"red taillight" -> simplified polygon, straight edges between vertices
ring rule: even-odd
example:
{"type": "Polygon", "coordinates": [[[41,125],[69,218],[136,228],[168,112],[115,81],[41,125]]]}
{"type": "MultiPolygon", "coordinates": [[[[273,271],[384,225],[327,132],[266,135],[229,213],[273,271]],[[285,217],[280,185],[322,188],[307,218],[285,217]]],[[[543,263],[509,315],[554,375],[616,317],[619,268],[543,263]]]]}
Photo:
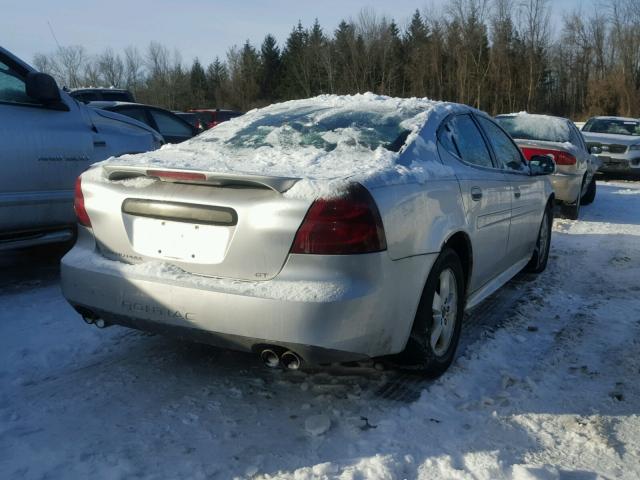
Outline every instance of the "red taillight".
{"type": "Polygon", "coordinates": [[[333,199],[318,199],[312,204],[296,234],[290,253],[335,255],[369,253],[381,251],[386,249],[386,240],[380,215],[374,201],[366,189],[359,185],[352,186],[345,196],[333,199]]]}
{"type": "Polygon", "coordinates": [[[173,171],[147,170],[146,172],[147,176],[156,177],[161,179],[183,181],[201,181],[206,180],[206,175],[202,173],[189,172],[173,171]]]}
{"type": "Polygon", "coordinates": [[[81,177],[78,177],[75,184],[74,208],[78,222],[82,225],[86,227],[91,227],[91,222],[88,214],[85,208],[85,204],[81,184],[81,177]]]}
{"type": "Polygon", "coordinates": [[[529,160],[536,155],[551,156],[557,165],[576,165],[576,158],[572,155],[566,152],[557,150],[549,149],[536,148],[526,147],[521,148],[523,153],[527,160],[529,160]]]}

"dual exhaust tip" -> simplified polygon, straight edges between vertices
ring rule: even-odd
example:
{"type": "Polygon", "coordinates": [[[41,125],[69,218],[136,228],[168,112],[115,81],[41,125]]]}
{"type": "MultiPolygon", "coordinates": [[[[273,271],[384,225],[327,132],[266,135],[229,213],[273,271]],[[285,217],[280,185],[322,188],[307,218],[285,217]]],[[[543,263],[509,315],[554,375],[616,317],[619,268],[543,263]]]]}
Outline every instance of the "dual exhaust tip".
{"type": "Polygon", "coordinates": [[[94,317],[96,316],[88,315],[83,315],[82,317],[86,324],[90,325],[94,325],[98,328],[102,329],[107,327],[111,325],[104,320],[105,319],[94,317]]]}
{"type": "Polygon", "coordinates": [[[294,352],[288,350],[280,355],[274,350],[268,348],[262,350],[260,353],[260,357],[265,365],[270,368],[276,368],[281,365],[285,368],[291,370],[298,370],[302,364],[302,358],[294,352]]]}

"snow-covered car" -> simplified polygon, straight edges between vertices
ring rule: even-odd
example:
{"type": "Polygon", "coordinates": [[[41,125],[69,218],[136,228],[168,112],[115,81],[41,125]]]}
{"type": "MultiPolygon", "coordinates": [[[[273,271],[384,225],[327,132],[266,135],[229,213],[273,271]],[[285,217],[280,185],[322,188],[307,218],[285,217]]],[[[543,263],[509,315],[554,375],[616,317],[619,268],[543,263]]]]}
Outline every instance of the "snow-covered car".
{"type": "Polygon", "coordinates": [[[524,268],[541,273],[548,260],[554,193],[546,174],[554,171],[553,161],[544,155],[528,164],[513,141],[489,116],[466,106],[420,99],[399,99],[368,94],[352,96],[324,96],[272,105],[224,123],[181,145],[168,145],[155,152],[109,160],[84,173],[78,181],[76,208],[80,225],[77,245],[62,259],[62,293],[88,323],[115,324],[184,336],[215,345],[259,353],[267,365],[296,368],[303,362],[348,361],[403,352],[428,375],[439,375],[451,364],[459,340],[463,310],[474,307],[524,268]]]}
{"type": "Polygon", "coordinates": [[[603,172],[640,174],[640,119],[621,117],[593,117],[587,121],[582,130],[584,136],[589,146],[597,148],[601,150],[599,157],[603,163],[599,170],[603,172]]]}
{"type": "Polygon", "coordinates": [[[572,122],[566,118],[521,112],[521,113],[499,115],[495,118],[505,130],[513,137],[527,159],[542,155],[550,156],[556,162],[556,172],[550,176],[556,199],[560,204],[562,214],[571,219],[578,219],[581,205],[592,204],[596,195],[596,182],[595,175],[601,163],[591,152],[580,132],[572,122]]]}
{"type": "Polygon", "coordinates": [[[60,90],[51,76],[38,72],[0,46],[0,149],[2,153],[3,174],[0,178],[0,250],[70,240],[75,232],[76,220],[73,209],[74,183],[79,174],[95,162],[112,156],[149,151],[161,146],[162,137],[144,124],[120,115],[91,109],[73,99],[65,92],[60,90]]]}

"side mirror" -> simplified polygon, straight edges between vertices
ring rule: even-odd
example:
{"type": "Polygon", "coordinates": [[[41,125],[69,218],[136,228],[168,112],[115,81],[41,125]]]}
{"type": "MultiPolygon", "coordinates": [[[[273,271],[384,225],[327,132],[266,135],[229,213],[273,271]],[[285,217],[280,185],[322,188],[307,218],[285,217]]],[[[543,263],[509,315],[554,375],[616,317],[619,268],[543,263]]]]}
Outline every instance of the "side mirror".
{"type": "MultiPolygon", "coordinates": [[[[61,99],[59,87],[53,77],[47,74],[38,72],[31,72],[27,75],[26,82],[26,94],[31,98],[43,104],[54,108],[63,106],[64,105],[61,99]]],[[[65,105],[64,109],[68,109],[65,105]]]]}
{"type": "Polygon", "coordinates": [[[591,146],[589,150],[590,153],[594,155],[598,155],[602,153],[602,148],[598,146],[591,146]]]}
{"type": "Polygon", "coordinates": [[[530,170],[532,175],[547,175],[552,174],[556,171],[556,166],[555,162],[552,157],[545,155],[535,155],[531,157],[529,162],[530,170]]]}

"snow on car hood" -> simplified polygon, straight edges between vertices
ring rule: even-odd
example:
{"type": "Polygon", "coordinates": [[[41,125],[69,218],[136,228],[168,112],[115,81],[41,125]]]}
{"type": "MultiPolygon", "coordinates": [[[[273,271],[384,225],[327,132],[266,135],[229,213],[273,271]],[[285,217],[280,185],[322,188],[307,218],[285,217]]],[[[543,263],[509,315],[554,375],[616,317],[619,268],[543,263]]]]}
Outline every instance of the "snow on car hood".
{"type": "MultiPolygon", "coordinates": [[[[435,142],[424,139],[435,138],[434,132],[418,141],[420,131],[436,111],[442,117],[455,109],[455,105],[422,98],[399,99],[367,93],[350,96],[324,95],[308,99],[289,101],[254,110],[224,123],[186,142],[176,145],[167,145],[159,150],[107,160],[104,164],[146,166],[158,168],[187,169],[223,173],[275,176],[301,179],[285,194],[296,197],[330,196],[340,191],[348,181],[362,181],[383,175],[388,180],[390,176],[423,179],[430,174],[423,162],[417,162],[415,154],[400,161],[409,147],[419,143],[423,159],[426,152],[436,153],[435,142]]],[[[431,167],[443,169],[442,164],[438,161],[431,167]]]]}

